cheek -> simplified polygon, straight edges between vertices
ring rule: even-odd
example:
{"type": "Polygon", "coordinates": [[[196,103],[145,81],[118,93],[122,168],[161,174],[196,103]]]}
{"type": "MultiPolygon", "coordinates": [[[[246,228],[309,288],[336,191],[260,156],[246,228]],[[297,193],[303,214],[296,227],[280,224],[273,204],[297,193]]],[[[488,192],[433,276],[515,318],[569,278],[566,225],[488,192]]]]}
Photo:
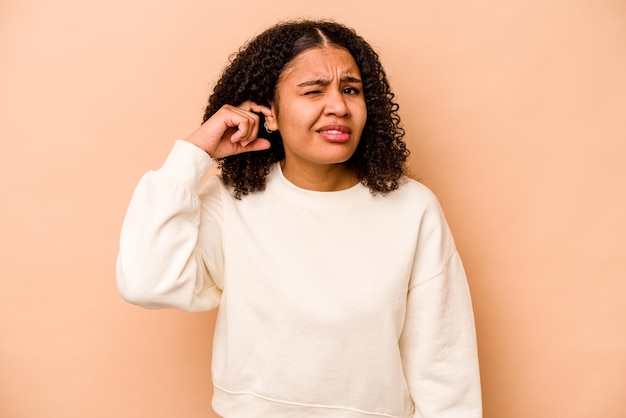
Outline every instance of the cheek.
{"type": "Polygon", "coordinates": [[[359,106],[358,115],[358,116],[361,121],[361,127],[363,128],[365,125],[368,117],[367,110],[367,109],[364,103],[360,108],[359,106]]]}
{"type": "Polygon", "coordinates": [[[318,118],[318,114],[313,111],[310,107],[301,106],[298,108],[293,108],[289,113],[285,113],[284,118],[280,122],[284,130],[292,130],[292,131],[309,129],[315,122],[318,118]]]}

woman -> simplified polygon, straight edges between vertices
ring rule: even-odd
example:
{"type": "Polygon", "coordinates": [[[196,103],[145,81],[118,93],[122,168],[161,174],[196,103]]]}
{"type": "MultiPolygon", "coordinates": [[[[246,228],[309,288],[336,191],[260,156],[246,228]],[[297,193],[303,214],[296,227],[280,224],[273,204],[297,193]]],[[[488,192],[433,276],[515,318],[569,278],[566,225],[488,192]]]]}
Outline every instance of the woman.
{"type": "Polygon", "coordinates": [[[150,308],[173,307],[191,312],[219,307],[213,350],[214,410],[223,417],[481,417],[480,387],[472,309],[464,271],[449,230],[435,197],[422,185],[404,176],[407,154],[395,102],[377,55],[361,37],[340,24],[324,21],[299,21],[277,24],[245,45],[225,70],[211,95],[202,126],[184,141],[177,141],[161,169],[145,174],[137,187],[124,222],[117,265],[118,287],[125,300],[150,308]],[[211,178],[200,192],[200,184],[215,159],[222,174],[211,178]]]}

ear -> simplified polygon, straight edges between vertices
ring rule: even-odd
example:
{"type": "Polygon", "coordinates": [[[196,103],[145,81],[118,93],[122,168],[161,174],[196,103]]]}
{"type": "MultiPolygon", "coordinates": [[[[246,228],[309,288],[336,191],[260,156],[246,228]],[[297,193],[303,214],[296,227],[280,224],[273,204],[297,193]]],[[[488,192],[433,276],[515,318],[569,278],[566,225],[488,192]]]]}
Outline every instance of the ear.
{"type": "Polygon", "coordinates": [[[270,101],[269,104],[270,104],[271,116],[265,116],[266,123],[268,128],[273,131],[277,131],[278,129],[277,116],[277,108],[275,105],[275,103],[270,101]]]}

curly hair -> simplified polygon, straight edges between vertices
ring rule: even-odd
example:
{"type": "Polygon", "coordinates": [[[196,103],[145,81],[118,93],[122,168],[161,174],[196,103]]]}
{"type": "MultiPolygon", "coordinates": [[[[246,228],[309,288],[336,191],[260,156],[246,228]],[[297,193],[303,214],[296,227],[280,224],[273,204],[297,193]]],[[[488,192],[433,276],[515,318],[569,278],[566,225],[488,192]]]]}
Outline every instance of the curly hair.
{"type": "MultiPolygon", "coordinates": [[[[351,54],[360,70],[363,83],[363,90],[367,111],[367,119],[357,148],[347,162],[361,183],[368,187],[371,193],[385,194],[398,188],[402,176],[406,171],[406,162],[409,152],[403,139],[405,130],[400,126],[399,107],[394,98],[378,55],[368,43],[353,30],[335,22],[324,20],[299,20],[279,23],[271,27],[243,45],[223,71],[209,98],[203,121],[207,120],[225,104],[237,106],[248,99],[266,106],[275,101],[277,83],[282,73],[298,54],[313,48],[328,46],[343,48],[351,54]]],[[[224,183],[232,186],[234,196],[238,199],[252,192],[264,189],[271,165],[286,157],[280,132],[275,132],[270,140],[272,145],[268,150],[238,154],[218,159],[218,163],[224,183]]]]}

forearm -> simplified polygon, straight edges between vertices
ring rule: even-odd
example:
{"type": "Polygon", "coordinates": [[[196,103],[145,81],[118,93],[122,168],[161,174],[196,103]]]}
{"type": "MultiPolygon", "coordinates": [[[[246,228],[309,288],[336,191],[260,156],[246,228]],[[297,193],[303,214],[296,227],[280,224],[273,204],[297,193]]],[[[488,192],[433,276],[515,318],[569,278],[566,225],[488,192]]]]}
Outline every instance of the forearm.
{"type": "Polygon", "coordinates": [[[209,276],[198,246],[198,242],[201,207],[198,188],[211,163],[207,155],[190,144],[178,141],[163,166],[158,171],[151,171],[142,177],[133,195],[122,227],[117,264],[117,282],[120,293],[129,302],[150,308],[172,307],[190,311],[211,309],[219,302],[219,290],[209,276]]]}
{"type": "Polygon", "coordinates": [[[472,308],[468,287],[458,254],[454,253],[444,272],[410,290],[407,308],[407,319],[401,340],[401,347],[406,376],[416,408],[415,418],[482,418],[481,394],[476,339],[472,308]]]}

